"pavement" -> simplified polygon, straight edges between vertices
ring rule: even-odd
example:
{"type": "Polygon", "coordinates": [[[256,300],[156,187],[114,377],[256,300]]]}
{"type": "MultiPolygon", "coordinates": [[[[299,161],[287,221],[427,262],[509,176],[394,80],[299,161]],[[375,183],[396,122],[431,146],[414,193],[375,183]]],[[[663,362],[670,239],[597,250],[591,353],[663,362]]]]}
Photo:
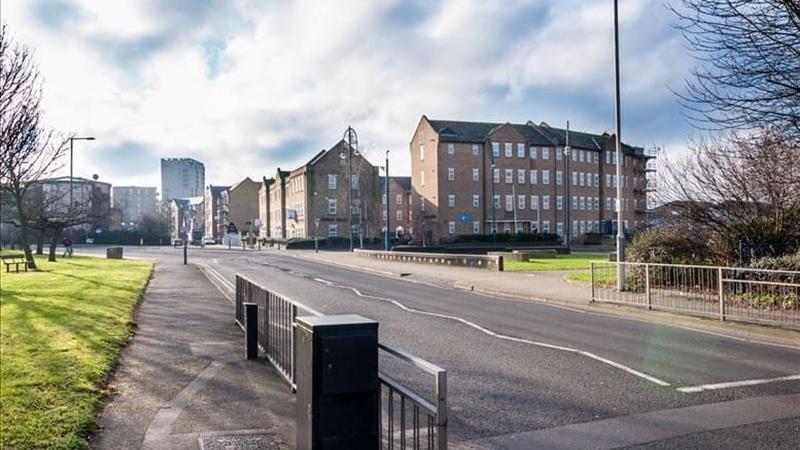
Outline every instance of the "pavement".
{"type": "Polygon", "coordinates": [[[105,406],[99,420],[100,430],[91,441],[91,448],[115,450],[134,449],[170,449],[181,450],[243,448],[284,449],[294,448],[294,395],[266,361],[249,361],[244,359],[243,333],[233,320],[233,306],[206,278],[197,267],[159,259],[152,279],[135,316],[135,336],[123,351],[120,364],[110,383],[111,399],[105,406]]]}
{"type": "MultiPolygon", "coordinates": [[[[383,269],[370,259],[370,271],[298,257],[299,252],[210,249],[190,249],[189,261],[208,275],[222,295],[231,297],[233,276],[243,274],[274,291],[304,303],[326,314],[355,313],[378,321],[381,342],[423,358],[448,370],[449,435],[452,448],[535,448],[545,442],[564,442],[571,448],[714,448],[713,442],[726,442],[725,448],[795,449],[800,428],[800,334],[789,335],[788,345],[646,320],[634,319],[575,306],[551,304],[460,290],[415,278],[433,276],[417,267],[414,275],[375,273],[383,269]]],[[[389,358],[381,358],[381,369],[393,375],[394,379],[423,396],[429,396],[433,380],[389,358]]],[[[126,256],[156,259],[157,267],[180,261],[182,251],[168,248],[125,248],[126,256]]],[[[192,290],[180,298],[195,298],[208,290],[208,284],[191,277],[192,290]]],[[[133,431],[147,430],[158,409],[146,403],[149,413],[133,431]]],[[[223,327],[232,316],[232,307],[215,303],[214,314],[221,314],[223,327]]],[[[173,391],[159,399],[159,404],[184,404],[173,391]]],[[[196,309],[182,311],[173,308],[162,312],[175,320],[196,309]]],[[[193,382],[188,374],[172,389],[179,391],[193,382]]],[[[175,438],[185,431],[157,432],[156,436],[175,438]]],[[[266,422],[253,429],[273,430],[266,422]]],[[[219,341],[211,332],[204,339],[219,341]]],[[[194,377],[204,370],[199,367],[192,372],[194,377]]],[[[279,387],[275,395],[289,394],[279,387]]],[[[225,433],[234,427],[217,427],[225,433]]],[[[100,247],[89,249],[102,255],[100,247]]],[[[240,331],[231,332],[241,341],[240,331]]]]}

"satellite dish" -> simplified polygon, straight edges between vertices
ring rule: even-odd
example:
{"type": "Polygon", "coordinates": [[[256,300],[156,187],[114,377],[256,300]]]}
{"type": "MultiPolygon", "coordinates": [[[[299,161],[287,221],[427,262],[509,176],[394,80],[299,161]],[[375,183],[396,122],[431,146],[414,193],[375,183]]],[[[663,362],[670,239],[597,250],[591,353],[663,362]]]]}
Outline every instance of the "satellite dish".
{"type": "Polygon", "coordinates": [[[97,180],[99,179],[99,175],[97,174],[93,174],[92,179],[96,181],[97,180]]]}

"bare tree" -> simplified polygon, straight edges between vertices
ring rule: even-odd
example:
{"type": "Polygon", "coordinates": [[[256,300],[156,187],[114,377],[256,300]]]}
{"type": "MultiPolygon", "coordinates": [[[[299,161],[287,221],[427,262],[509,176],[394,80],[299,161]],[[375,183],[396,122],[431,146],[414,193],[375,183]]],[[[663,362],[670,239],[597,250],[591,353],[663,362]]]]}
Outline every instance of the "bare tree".
{"type": "Polygon", "coordinates": [[[800,0],[683,0],[671,8],[679,18],[677,26],[682,32],[690,50],[700,62],[686,82],[685,94],[679,94],[682,104],[688,108],[690,118],[695,124],[709,128],[740,129],[777,126],[788,130],[796,137],[800,136],[800,0]]]}
{"type": "Polygon", "coordinates": [[[676,215],[671,218],[695,232],[704,234],[716,243],[718,248],[729,257],[735,249],[736,241],[747,241],[751,244],[767,241],[787,244],[800,242],[800,178],[796,164],[800,157],[800,143],[788,133],[773,129],[763,129],[756,133],[743,135],[733,132],[726,132],[692,143],[686,158],[665,164],[666,174],[660,185],[660,198],[676,215]]]}
{"type": "Polygon", "coordinates": [[[61,159],[67,148],[67,140],[57,140],[52,130],[45,129],[41,122],[41,86],[38,70],[28,49],[22,45],[12,42],[8,35],[7,29],[4,24],[0,30],[0,154],[0,189],[11,205],[14,222],[20,229],[20,239],[26,258],[35,269],[35,264],[30,250],[28,233],[30,218],[26,206],[26,193],[36,182],[53,174],[61,165],[61,159]]]}

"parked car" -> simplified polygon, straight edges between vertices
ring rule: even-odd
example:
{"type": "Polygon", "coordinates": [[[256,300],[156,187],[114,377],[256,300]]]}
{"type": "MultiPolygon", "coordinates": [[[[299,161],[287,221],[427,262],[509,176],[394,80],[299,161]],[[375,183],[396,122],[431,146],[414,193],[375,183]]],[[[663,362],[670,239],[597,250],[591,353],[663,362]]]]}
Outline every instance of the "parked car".
{"type": "Polygon", "coordinates": [[[216,242],[213,237],[207,236],[203,238],[203,245],[215,245],[216,243],[216,242]]]}
{"type": "Polygon", "coordinates": [[[174,239],[172,242],[172,245],[175,247],[182,246],[183,244],[183,239],[179,238],[178,239],[174,239]]]}

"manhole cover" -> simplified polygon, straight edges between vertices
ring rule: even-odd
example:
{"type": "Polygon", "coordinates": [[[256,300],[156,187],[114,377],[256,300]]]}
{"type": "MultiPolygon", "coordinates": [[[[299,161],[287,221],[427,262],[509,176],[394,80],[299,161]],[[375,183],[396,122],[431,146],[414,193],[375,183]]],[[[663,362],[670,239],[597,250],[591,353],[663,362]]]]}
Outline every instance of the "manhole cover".
{"type": "Polygon", "coordinates": [[[201,437],[199,440],[201,450],[288,450],[288,446],[272,434],[244,434],[242,435],[235,435],[213,436],[201,437]]]}

